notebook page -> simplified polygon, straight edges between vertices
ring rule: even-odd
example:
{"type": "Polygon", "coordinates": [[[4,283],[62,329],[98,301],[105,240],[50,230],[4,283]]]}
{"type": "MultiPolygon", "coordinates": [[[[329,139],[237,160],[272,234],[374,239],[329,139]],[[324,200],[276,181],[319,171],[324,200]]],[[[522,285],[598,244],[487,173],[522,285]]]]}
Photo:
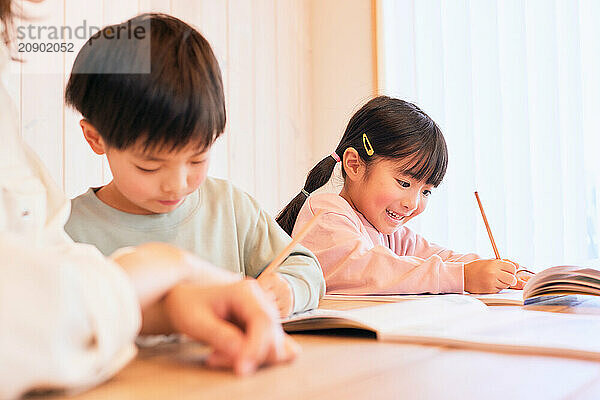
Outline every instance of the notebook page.
{"type": "Polygon", "coordinates": [[[481,301],[467,296],[459,295],[445,295],[443,296],[428,297],[424,299],[409,300],[397,303],[392,303],[345,311],[346,317],[372,327],[376,332],[402,330],[425,325],[444,325],[457,318],[487,312],[487,307],[481,301]]]}
{"type": "Polygon", "coordinates": [[[302,329],[359,328],[377,332],[381,330],[394,330],[433,322],[442,324],[459,316],[476,312],[486,312],[485,304],[476,299],[467,296],[457,295],[445,295],[393,303],[382,304],[358,309],[342,311],[319,309],[297,314],[282,321],[285,329],[289,331],[302,329]]]}
{"type": "Polygon", "coordinates": [[[596,316],[555,313],[503,308],[499,309],[489,309],[487,313],[480,313],[460,316],[450,323],[446,324],[426,323],[406,329],[388,329],[381,331],[379,337],[383,340],[398,340],[403,342],[447,345],[484,350],[509,351],[536,354],[595,359],[600,359],[600,318],[596,316]]]}

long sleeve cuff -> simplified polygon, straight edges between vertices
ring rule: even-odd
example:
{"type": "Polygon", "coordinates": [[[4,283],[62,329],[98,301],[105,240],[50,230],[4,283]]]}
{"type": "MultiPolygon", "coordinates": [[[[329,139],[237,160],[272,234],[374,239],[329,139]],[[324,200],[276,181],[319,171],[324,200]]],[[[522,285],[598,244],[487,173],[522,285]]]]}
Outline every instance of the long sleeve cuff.
{"type": "Polygon", "coordinates": [[[278,270],[290,286],[292,291],[293,305],[292,313],[303,312],[312,309],[317,308],[319,299],[312,299],[311,292],[308,284],[302,279],[284,272],[278,270]]]}
{"type": "Polygon", "coordinates": [[[440,293],[464,293],[464,263],[460,262],[445,262],[440,266],[439,277],[439,289],[440,293]]]}

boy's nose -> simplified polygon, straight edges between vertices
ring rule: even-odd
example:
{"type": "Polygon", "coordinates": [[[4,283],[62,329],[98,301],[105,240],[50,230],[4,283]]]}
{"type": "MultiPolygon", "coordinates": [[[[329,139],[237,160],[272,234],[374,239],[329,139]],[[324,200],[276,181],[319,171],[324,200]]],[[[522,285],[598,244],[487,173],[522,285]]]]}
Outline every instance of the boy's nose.
{"type": "Polygon", "coordinates": [[[163,191],[167,193],[175,193],[179,194],[184,191],[187,185],[187,171],[177,171],[176,173],[170,174],[168,178],[163,182],[162,186],[163,191]]]}

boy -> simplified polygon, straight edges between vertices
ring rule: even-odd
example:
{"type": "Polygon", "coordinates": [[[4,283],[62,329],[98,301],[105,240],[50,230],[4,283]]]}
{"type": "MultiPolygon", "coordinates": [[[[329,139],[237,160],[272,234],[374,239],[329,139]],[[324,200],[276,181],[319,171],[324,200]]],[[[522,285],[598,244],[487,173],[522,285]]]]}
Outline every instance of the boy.
{"type": "MultiPolygon", "coordinates": [[[[222,81],[218,64],[208,43],[196,30],[176,18],[160,14],[145,14],[117,26],[108,27],[92,37],[77,56],[66,90],[66,102],[82,114],[81,127],[86,140],[96,154],[106,154],[114,178],[108,185],[90,190],[72,201],[72,212],[65,229],[74,240],[95,245],[106,256],[121,247],[156,241],[171,243],[194,253],[220,267],[255,278],[291,240],[270,216],[248,195],[225,181],[206,177],[211,146],[224,129],[226,117],[222,81]]],[[[326,285],[314,254],[299,245],[274,273],[260,279],[259,284],[273,295],[282,316],[316,307],[326,285]]]]}

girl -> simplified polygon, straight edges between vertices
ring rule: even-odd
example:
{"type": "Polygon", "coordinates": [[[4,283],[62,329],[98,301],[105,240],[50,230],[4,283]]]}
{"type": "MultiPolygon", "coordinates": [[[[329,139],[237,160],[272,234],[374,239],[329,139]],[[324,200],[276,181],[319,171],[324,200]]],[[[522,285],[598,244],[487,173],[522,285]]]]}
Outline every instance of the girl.
{"type": "Polygon", "coordinates": [[[450,293],[455,292],[492,293],[517,284],[516,267],[512,262],[497,259],[483,260],[475,254],[459,254],[430,243],[403,225],[424,211],[431,191],[441,183],[447,168],[447,148],[441,130],[433,120],[415,105],[398,99],[382,96],[369,101],[351,119],[341,140],[334,153],[320,161],[310,172],[303,189],[278,216],[277,222],[293,237],[320,209],[325,211],[309,235],[301,243],[314,252],[321,264],[325,276],[328,293],[361,294],[419,293],[450,293]],[[337,162],[341,162],[344,185],[339,195],[330,193],[310,194],[328,182],[337,162]]]}

